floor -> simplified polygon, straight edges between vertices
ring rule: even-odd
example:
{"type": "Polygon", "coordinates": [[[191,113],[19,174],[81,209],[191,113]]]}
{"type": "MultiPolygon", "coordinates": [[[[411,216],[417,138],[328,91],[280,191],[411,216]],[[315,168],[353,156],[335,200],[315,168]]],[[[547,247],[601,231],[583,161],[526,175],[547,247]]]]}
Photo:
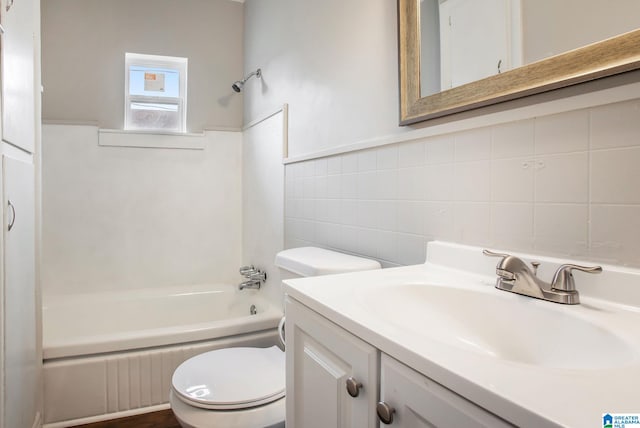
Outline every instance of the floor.
{"type": "Polygon", "coordinates": [[[180,427],[171,410],[166,410],[139,415],[118,419],[82,425],[76,426],[76,428],[180,428],[180,427]]]}

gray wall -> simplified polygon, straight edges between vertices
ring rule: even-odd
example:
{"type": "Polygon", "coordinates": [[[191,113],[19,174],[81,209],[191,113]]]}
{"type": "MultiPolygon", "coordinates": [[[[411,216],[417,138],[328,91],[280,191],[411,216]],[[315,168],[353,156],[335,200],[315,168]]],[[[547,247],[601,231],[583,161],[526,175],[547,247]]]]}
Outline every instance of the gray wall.
{"type": "Polygon", "coordinates": [[[378,136],[406,132],[398,127],[396,2],[391,0],[325,0],[321,1],[299,0],[250,0],[245,3],[245,69],[250,70],[260,66],[263,71],[263,81],[251,81],[245,92],[245,123],[249,123],[285,103],[289,103],[289,155],[299,155],[378,136]]]}
{"type": "Polygon", "coordinates": [[[42,26],[43,120],[76,123],[94,123],[103,128],[121,129],[123,125],[124,107],[124,52],[189,57],[187,131],[193,132],[220,127],[239,128],[242,124],[242,96],[231,91],[230,84],[242,76],[243,4],[228,0],[135,0],[43,0],[42,5],[42,26]]]}

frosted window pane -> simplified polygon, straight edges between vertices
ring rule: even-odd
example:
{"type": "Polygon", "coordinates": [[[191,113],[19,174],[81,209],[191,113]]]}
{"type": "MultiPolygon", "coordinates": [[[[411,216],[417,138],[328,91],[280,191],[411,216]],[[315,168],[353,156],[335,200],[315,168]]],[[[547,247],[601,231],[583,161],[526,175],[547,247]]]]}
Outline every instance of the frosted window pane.
{"type": "Polygon", "coordinates": [[[132,127],[139,129],[151,129],[178,130],[180,121],[178,105],[173,104],[131,102],[130,121],[132,127]]]}

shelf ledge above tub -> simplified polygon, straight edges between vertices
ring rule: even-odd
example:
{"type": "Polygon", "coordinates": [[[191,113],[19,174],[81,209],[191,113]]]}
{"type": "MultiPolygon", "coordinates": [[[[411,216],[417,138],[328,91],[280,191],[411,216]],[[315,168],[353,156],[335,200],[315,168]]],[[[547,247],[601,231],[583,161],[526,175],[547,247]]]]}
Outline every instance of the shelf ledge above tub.
{"type": "Polygon", "coordinates": [[[117,147],[144,148],[178,149],[197,150],[203,150],[205,146],[205,142],[206,138],[205,133],[177,133],[173,132],[118,130],[113,129],[99,129],[98,146],[117,147]]]}

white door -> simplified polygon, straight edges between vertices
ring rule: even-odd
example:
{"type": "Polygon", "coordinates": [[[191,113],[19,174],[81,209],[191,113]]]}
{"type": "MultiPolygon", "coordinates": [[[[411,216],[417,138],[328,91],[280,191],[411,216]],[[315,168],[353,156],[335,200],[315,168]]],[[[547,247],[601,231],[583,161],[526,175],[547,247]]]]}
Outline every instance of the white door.
{"type": "Polygon", "coordinates": [[[443,90],[455,87],[500,73],[521,65],[521,30],[519,0],[445,0],[440,3],[441,76],[443,90]]]}
{"type": "Polygon", "coordinates": [[[38,394],[38,365],[36,349],[35,252],[34,185],[34,173],[32,164],[19,161],[5,156],[3,160],[3,207],[4,267],[2,324],[4,341],[4,360],[2,376],[3,404],[5,408],[0,408],[0,428],[32,428],[36,414],[36,401],[38,394]]]}
{"type": "Polygon", "coordinates": [[[377,397],[377,367],[378,355],[377,350],[304,306],[287,299],[286,306],[287,321],[286,325],[287,391],[287,428],[346,428],[350,427],[373,428],[377,423],[374,408],[377,397]],[[347,391],[347,382],[353,386],[352,391],[353,396],[347,391]]]}
{"type": "Polygon", "coordinates": [[[34,0],[1,0],[0,5],[2,13],[1,23],[4,29],[1,52],[2,72],[2,140],[32,153],[35,145],[35,100],[34,55],[35,51],[34,32],[36,24],[34,0]]]}
{"type": "MultiPolygon", "coordinates": [[[[393,409],[391,426],[395,428],[461,428],[478,428],[483,427],[490,428],[513,427],[506,422],[463,398],[428,378],[384,354],[381,358],[381,373],[380,402],[387,409],[393,409]]],[[[380,428],[387,426],[380,421],[380,428]]]]}

